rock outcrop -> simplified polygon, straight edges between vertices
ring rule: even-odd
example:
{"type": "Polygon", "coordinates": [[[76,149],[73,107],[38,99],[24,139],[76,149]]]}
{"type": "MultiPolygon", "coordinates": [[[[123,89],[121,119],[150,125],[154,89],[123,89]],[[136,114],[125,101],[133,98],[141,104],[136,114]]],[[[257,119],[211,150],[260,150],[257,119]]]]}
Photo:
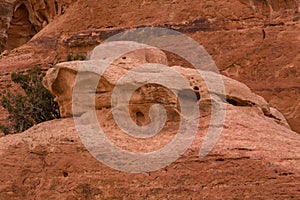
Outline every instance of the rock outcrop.
{"type": "MultiPolygon", "coordinates": [[[[120,148],[131,152],[146,153],[160,149],[171,142],[179,128],[180,108],[176,96],[167,88],[154,84],[149,84],[136,90],[129,101],[129,118],[139,127],[151,124],[151,106],[158,103],[167,110],[166,122],[160,133],[150,138],[134,138],[124,132],[118,125],[113,114],[111,102],[111,95],[119,77],[131,71],[134,77],[142,76],[142,71],[132,71],[133,67],[145,63],[154,63],[173,66],[170,70],[180,72],[189,83],[188,98],[191,90],[199,105],[199,126],[193,143],[179,159],[166,167],[153,172],[133,174],[118,171],[111,168],[95,159],[83,144],[73,121],[86,114],[84,109],[74,114],[72,110],[72,93],[78,70],[83,65],[90,67],[90,63],[95,64],[95,60],[61,63],[50,69],[45,80],[45,85],[55,96],[60,105],[62,115],[67,118],[46,122],[35,126],[21,134],[0,137],[0,199],[187,199],[300,199],[300,137],[288,127],[300,133],[300,91],[299,87],[300,67],[299,51],[300,43],[300,0],[234,0],[230,1],[172,0],[149,1],[131,0],[101,0],[95,1],[79,0],[4,0],[0,2],[0,92],[4,91],[9,82],[11,72],[27,69],[37,65],[47,69],[59,61],[65,61],[68,54],[79,54],[88,55],[91,50],[110,36],[125,30],[145,26],[156,26],[174,29],[189,36],[201,44],[213,58],[221,73],[226,91],[226,96],[214,91],[215,96],[211,96],[203,79],[194,69],[185,68],[189,65],[184,59],[170,53],[155,49],[127,54],[114,61],[103,75],[92,94],[96,96],[94,105],[86,104],[84,108],[95,106],[98,123],[110,141],[120,148]],[[222,132],[217,143],[209,154],[203,158],[199,158],[199,152],[210,126],[220,127],[219,124],[211,124],[212,100],[219,96],[218,102],[226,106],[226,114],[222,132]]],[[[0,124],[5,123],[5,110],[0,106],[0,124]]],[[[157,69],[153,69],[152,73],[157,75],[157,69]]],[[[208,74],[213,72],[202,72],[208,74]]]]}
{"type": "MultiPolygon", "coordinates": [[[[9,77],[9,73],[21,69],[29,68],[36,65],[49,66],[58,60],[63,61],[69,53],[85,55],[105,39],[121,31],[142,26],[157,26],[174,29],[186,34],[201,44],[212,56],[222,74],[238,80],[246,84],[256,93],[264,97],[270,105],[283,113],[293,130],[300,131],[299,122],[300,118],[299,111],[299,56],[297,51],[300,45],[299,34],[300,28],[299,1],[295,0],[283,1],[279,0],[257,1],[248,1],[238,0],[227,2],[213,1],[209,2],[196,0],[188,2],[179,0],[173,1],[166,0],[158,2],[124,0],[121,6],[119,1],[90,1],[80,0],[76,1],[21,1],[25,4],[18,1],[4,1],[3,6],[2,28],[1,45],[10,44],[11,48],[18,46],[29,39],[19,40],[6,41],[8,26],[12,21],[13,11],[18,4],[20,9],[15,10],[16,16],[30,16],[22,22],[27,31],[24,38],[30,38],[33,33],[39,32],[30,41],[21,47],[10,51],[3,52],[0,58],[0,81],[3,89],[9,77]],[[49,24],[41,30],[44,24],[49,24]]],[[[168,54],[168,61],[174,65],[186,66],[181,60],[168,54]]],[[[15,26],[11,26],[13,35],[7,38],[19,38],[18,34],[22,32],[15,26]]]]}
{"type": "MultiPolygon", "coordinates": [[[[154,48],[148,48],[127,53],[121,57],[113,61],[107,68],[104,73],[104,77],[98,77],[100,80],[96,90],[97,95],[96,96],[97,102],[95,106],[99,109],[111,106],[111,102],[110,98],[112,91],[118,80],[118,79],[128,71],[140,65],[147,63],[158,63],[168,65],[167,57],[163,52],[158,49],[154,48]]],[[[67,62],[58,64],[53,68],[49,69],[43,81],[44,86],[53,94],[60,107],[60,112],[62,117],[68,117],[73,116],[72,109],[72,103],[73,89],[75,84],[76,76],[78,75],[78,71],[86,65],[101,67],[101,63],[97,63],[99,60],[91,60],[90,64],[86,61],[79,61],[67,62]]],[[[112,48],[126,48],[126,44],[117,44],[112,48]]],[[[105,59],[103,61],[111,59],[109,55],[105,55],[105,59]]],[[[82,80],[82,83],[76,83],[79,84],[84,84],[84,81],[91,81],[93,80],[82,80]]],[[[98,57],[102,55],[91,55],[93,59],[93,56],[98,57]]],[[[83,69],[82,73],[89,72],[83,69]]],[[[87,77],[89,79],[92,77],[87,77]]]]}
{"type": "MultiPolygon", "coordinates": [[[[212,99],[211,95],[215,94],[230,104],[238,106],[244,106],[257,107],[264,115],[272,118],[279,123],[284,124],[289,127],[284,117],[275,109],[270,107],[268,103],[261,97],[253,93],[246,85],[227,77],[220,75],[225,88],[225,93],[223,94],[216,90],[208,91],[207,84],[201,75],[205,77],[211,77],[210,81],[214,81],[215,72],[203,71],[200,74],[198,70],[176,66],[170,67],[170,71],[163,71],[157,66],[150,66],[152,71],[132,71],[134,68],[146,63],[154,63],[168,65],[167,58],[163,52],[155,48],[149,49],[140,49],[126,54],[112,62],[107,66],[103,64],[105,60],[110,60],[109,55],[104,55],[105,59],[99,60],[77,61],[61,63],[48,70],[43,82],[44,86],[53,94],[60,107],[61,117],[68,117],[81,115],[83,111],[79,111],[79,113],[73,113],[74,106],[77,102],[75,95],[74,87],[81,87],[85,94],[86,98],[90,98],[90,105],[86,105],[85,110],[93,109],[102,110],[102,109],[111,108],[113,90],[117,85],[130,93],[129,88],[134,88],[138,90],[132,93],[130,106],[135,107],[131,113],[135,121],[140,121],[137,119],[137,112],[144,117],[148,116],[149,110],[152,104],[163,102],[164,106],[168,105],[174,115],[179,107],[171,92],[166,90],[171,88],[163,88],[163,83],[170,82],[174,82],[172,89],[180,92],[181,88],[176,88],[175,83],[180,81],[170,75],[172,69],[185,77],[189,84],[190,90],[194,92],[198,101],[207,103],[212,99]],[[150,82],[153,73],[159,79],[165,79],[161,85],[150,82]],[[129,82],[119,83],[118,81],[130,71],[129,82]],[[150,83],[145,83],[139,82],[138,77],[147,76],[150,83]],[[79,73],[84,74],[89,74],[82,76],[81,80],[78,80],[79,73]],[[96,73],[100,71],[104,73],[101,75],[96,73]],[[96,86],[91,86],[96,80],[96,86]],[[100,69],[95,70],[95,67],[100,69]],[[93,103],[95,98],[95,105],[93,103]]],[[[129,44],[117,43],[110,43],[116,49],[124,48],[129,44]]],[[[208,107],[200,103],[200,107],[208,107]]],[[[149,118],[143,123],[149,123],[149,118]]],[[[82,105],[82,102],[77,103],[82,105]]]]}
{"type": "MultiPolygon", "coordinates": [[[[234,105],[227,103],[226,118],[222,134],[217,144],[212,151],[205,158],[199,158],[198,153],[211,118],[207,115],[201,115],[199,127],[194,142],[182,157],[167,167],[154,172],[133,174],[117,171],[96,160],[83,145],[76,129],[72,118],[67,118],[46,122],[33,127],[21,134],[8,136],[0,138],[0,168],[1,172],[0,177],[1,182],[0,193],[0,199],[133,199],[179,199],[183,198],[202,199],[239,199],[246,198],[279,199],[300,198],[300,183],[299,134],[279,124],[272,118],[265,116],[258,106],[244,105],[234,105]]],[[[111,110],[107,108],[97,112],[99,123],[109,139],[119,147],[133,152],[146,152],[153,151],[165,145],[175,135],[177,126],[175,121],[164,128],[160,134],[152,138],[139,140],[134,140],[120,130],[111,117],[111,110]]],[[[238,85],[243,89],[249,90],[242,84],[229,80],[233,84],[238,85]]]]}

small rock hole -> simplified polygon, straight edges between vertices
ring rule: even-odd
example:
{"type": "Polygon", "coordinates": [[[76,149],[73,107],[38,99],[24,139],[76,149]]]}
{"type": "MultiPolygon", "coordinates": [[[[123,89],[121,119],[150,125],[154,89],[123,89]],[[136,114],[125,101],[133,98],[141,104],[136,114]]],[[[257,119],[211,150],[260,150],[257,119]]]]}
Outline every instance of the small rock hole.
{"type": "Polygon", "coordinates": [[[197,100],[199,101],[201,97],[199,92],[195,92],[197,100]]]}
{"type": "Polygon", "coordinates": [[[143,125],[145,121],[145,117],[143,113],[139,111],[137,112],[136,113],[136,123],[138,126],[142,126],[143,125]]]}
{"type": "Polygon", "coordinates": [[[64,171],[63,174],[64,177],[68,177],[68,172],[64,171]]]}

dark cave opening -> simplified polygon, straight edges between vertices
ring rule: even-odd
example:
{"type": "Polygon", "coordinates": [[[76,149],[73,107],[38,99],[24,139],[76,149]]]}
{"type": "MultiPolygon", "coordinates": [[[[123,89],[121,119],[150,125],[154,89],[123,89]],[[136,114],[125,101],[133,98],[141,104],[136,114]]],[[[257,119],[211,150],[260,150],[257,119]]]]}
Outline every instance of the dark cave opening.
{"type": "Polygon", "coordinates": [[[29,19],[29,13],[25,5],[23,4],[22,4],[16,8],[13,14],[13,16],[7,33],[8,37],[5,48],[6,50],[10,50],[18,47],[26,43],[37,33],[34,27],[31,23],[29,19]]]}

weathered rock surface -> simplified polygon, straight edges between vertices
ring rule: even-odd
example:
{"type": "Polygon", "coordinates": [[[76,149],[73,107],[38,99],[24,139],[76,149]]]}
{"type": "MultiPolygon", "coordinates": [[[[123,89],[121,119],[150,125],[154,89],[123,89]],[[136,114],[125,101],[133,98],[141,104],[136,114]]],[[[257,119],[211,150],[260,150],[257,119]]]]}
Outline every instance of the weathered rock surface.
{"type": "MultiPolygon", "coordinates": [[[[141,121],[136,117],[139,113],[144,120],[143,124],[149,123],[150,119],[146,117],[152,104],[164,102],[162,103],[169,108],[170,115],[176,115],[176,110],[179,108],[175,97],[170,90],[177,91],[179,95],[181,88],[175,85],[181,82],[172,74],[172,70],[178,72],[185,77],[189,85],[189,89],[195,93],[197,100],[200,100],[200,108],[202,102],[208,103],[212,98],[211,94],[216,94],[232,105],[241,106],[250,106],[257,107],[265,115],[272,118],[279,123],[284,124],[289,127],[284,117],[274,108],[270,109],[269,104],[261,97],[255,94],[245,85],[239,82],[221,75],[219,76],[212,72],[206,71],[201,71],[201,75],[197,70],[177,66],[170,67],[170,71],[162,71],[159,66],[151,65],[151,71],[139,70],[131,71],[136,67],[146,63],[158,63],[166,65],[168,64],[164,53],[157,49],[144,49],[135,51],[125,55],[116,60],[105,69],[104,60],[97,60],[79,61],[60,63],[53,68],[49,69],[43,81],[44,86],[53,94],[60,107],[61,117],[67,117],[80,115],[91,109],[95,109],[99,110],[112,107],[111,100],[113,91],[116,86],[121,87],[123,93],[130,92],[130,88],[134,88],[138,91],[132,92],[130,106],[135,107],[131,113],[135,121],[141,121]],[[217,78],[222,79],[225,89],[223,94],[216,89],[208,90],[206,81],[217,82],[217,78]],[[80,96],[74,96],[77,91],[83,92],[82,97],[90,99],[86,106],[79,100],[80,96]],[[129,82],[123,82],[123,85],[118,81],[130,72],[130,74],[128,78],[129,82]],[[77,113],[73,113],[74,105],[81,105],[83,110],[79,109],[77,113]],[[139,82],[139,77],[147,76],[146,83],[139,82]],[[150,77],[157,77],[161,84],[154,84],[155,80],[150,77]],[[173,83],[170,87],[163,88],[164,83],[173,83]],[[75,81],[79,73],[87,75],[81,75],[80,80],[75,81]],[[97,74],[97,71],[104,71],[101,76],[97,74]],[[200,76],[209,77],[207,80],[200,76]],[[78,88],[74,92],[74,87],[78,88]],[[95,106],[93,103],[95,98],[95,106]],[[100,69],[95,70],[95,67],[100,69]]],[[[126,97],[119,96],[120,102],[126,97]]],[[[120,48],[125,44],[119,44],[120,48]]],[[[107,59],[110,57],[103,56],[107,59]]],[[[177,118],[173,116],[172,119],[177,118]]]]}
{"type": "Polygon", "coordinates": [[[0,3],[1,12],[0,15],[1,22],[0,27],[0,53],[4,50],[10,50],[20,46],[26,43],[38,32],[53,20],[55,16],[63,14],[64,11],[68,4],[71,2],[67,0],[39,0],[35,1],[29,0],[22,1],[16,0],[5,0],[0,3]]]}
{"type": "MultiPolygon", "coordinates": [[[[110,107],[111,102],[110,98],[113,89],[119,78],[129,70],[146,63],[158,63],[168,65],[167,57],[163,52],[155,48],[144,49],[135,51],[131,51],[114,60],[107,68],[103,73],[104,77],[97,76],[95,72],[90,78],[89,75],[85,80],[81,80],[82,83],[76,83],[79,85],[85,85],[92,81],[91,78],[95,75],[96,79],[100,79],[96,91],[96,96],[97,102],[95,106],[98,109],[110,107]]],[[[86,72],[89,73],[89,70],[84,69],[85,65],[99,68],[103,66],[104,67],[103,63],[98,63],[99,59],[95,60],[92,59],[103,57],[103,61],[111,59],[111,55],[96,55],[92,54],[90,63],[87,61],[82,61],[67,62],[58,64],[53,68],[49,69],[43,81],[44,86],[53,94],[60,107],[60,112],[62,117],[68,117],[73,116],[72,111],[72,100],[73,90],[79,69],[82,73],[86,72]]],[[[124,44],[115,44],[114,48],[129,48],[124,44]]],[[[88,85],[83,90],[93,87],[88,85]]]]}
{"type": "MultiPolygon", "coordinates": [[[[5,90],[11,72],[39,65],[48,68],[58,60],[63,60],[68,53],[87,55],[94,47],[110,36],[127,29],[143,26],[157,26],[175,29],[190,36],[201,44],[211,54],[222,74],[246,83],[250,88],[229,78],[223,77],[227,93],[227,100],[223,102],[227,107],[226,118],[222,134],[217,144],[207,157],[198,159],[199,148],[209,125],[210,117],[210,98],[200,76],[193,81],[195,70],[172,67],[183,73],[200,99],[199,103],[201,115],[198,133],[194,143],[182,157],[171,165],[158,171],[141,174],[132,174],[116,171],[99,162],[91,156],[81,142],[71,118],[51,121],[35,126],[23,134],[0,137],[0,199],[185,199],[189,197],[193,199],[300,199],[300,181],[299,135],[289,129],[282,114],[286,117],[293,130],[300,132],[300,92],[299,88],[300,6],[299,0],[227,1],[187,1],[183,0],[139,1],[126,0],[122,1],[89,1],[85,0],[69,1],[33,0],[24,1],[6,0],[1,2],[0,25],[0,50],[9,49],[0,55],[0,91],[5,90]],[[266,101],[249,90],[264,97],[266,101]]],[[[117,75],[127,72],[129,68],[120,70],[120,63],[115,63],[111,72],[104,75],[98,100],[97,115],[100,124],[109,139],[121,148],[136,152],[147,152],[156,150],[167,144],[175,134],[178,127],[177,112],[169,112],[167,124],[160,134],[146,140],[142,140],[130,137],[120,130],[113,118],[109,100],[111,89],[116,82],[117,75]]],[[[169,110],[177,110],[176,103],[168,90],[151,85],[136,91],[131,100],[131,118],[139,125],[146,125],[149,121],[149,108],[152,103],[170,102],[169,110]],[[152,94],[146,101],[140,96],[152,94]],[[156,98],[164,101],[157,102],[156,98]]],[[[53,71],[53,80],[47,78],[52,88],[60,88],[53,81],[61,87],[66,99],[59,99],[64,109],[65,116],[71,116],[70,102],[72,86],[77,72],[74,66],[78,66],[79,62],[59,64],[53,71]]],[[[169,65],[187,66],[182,59],[167,53],[169,65]]],[[[145,62],[144,54],[135,54],[140,56],[133,58],[134,62],[145,62]]],[[[5,111],[0,107],[0,121],[5,118],[5,111]]],[[[157,63],[165,62],[165,56],[161,55],[162,60],[157,63]]],[[[62,97],[58,90],[54,92],[58,97],[62,97]]]]}
{"type": "MultiPolygon", "coordinates": [[[[199,199],[245,199],[300,199],[300,181],[299,134],[292,131],[278,124],[271,118],[266,117],[260,110],[252,106],[234,106],[228,103],[226,119],[223,131],[218,143],[209,155],[200,159],[198,155],[199,149],[209,123],[209,117],[203,114],[197,136],[193,144],[181,158],[166,168],[149,173],[131,174],[114,170],[103,164],[92,157],[83,145],[76,131],[72,118],[56,120],[43,123],[32,128],[21,134],[8,136],[0,138],[0,168],[1,172],[0,177],[1,182],[0,193],[1,199],[136,199],[180,199],[184,198],[199,199]]],[[[118,129],[110,115],[110,109],[105,109],[98,112],[98,119],[107,136],[120,147],[132,151],[146,152],[150,150],[155,150],[171,138],[176,132],[174,124],[170,124],[159,136],[145,140],[132,141],[118,129]]]]}
{"type": "MultiPolygon", "coordinates": [[[[120,1],[91,1],[79,0],[77,1],[37,1],[25,1],[24,6],[18,1],[3,2],[4,10],[2,24],[4,28],[1,32],[5,35],[12,18],[14,6],[19,5],[21,9],[14,12],[26,15],[26,8],[30,19],[23,23],[26,27],[34,26],[35,32],[41,29],[44,20],[49,24],[39,32],[25,45],[20,48],[3,53],[0,59],[1,85],[5,85],[10,72],[20,69],[29,68],[35,65],[41,65],[49,67],[49,63],[54,63],[60,57],[63,61],[68,53],[86,54],[108,37],[123,30],[141,26],[157,26],[175,29],[190,36],[204,46],[207,51],[211,54],[222,74],[246,83],[252,90],[265,98],[271,106],[282,112],[293,129],[300,131],[299,122],[300,118],[299,111],[299,54],[297,50],[300,46],[299,33],[300,29],[299,0],[283,1],[279,0],[259,1],[250,1],[238,0],[227,2],[213,1],[209,2],[196,0],[187,2],[182,0],[171,1],[167,0],[157,2],[124,0],[120,6],[120,1]]],[[[173,65],[185,66],[175,58],[168,55],[169,61],[173,65]]],[[[21,44],[17,41],[10,44],[15,47],[21,44]]],[[[6,40],[4,35],[1,39],[3,46],[6,40]]],[[[25,35],[32,35],[33,33],[27,31],[25,35]]],[[[21,31],[12,31],[15,35],[21,31]]]]}
{"type": "MultiPolygon", "coordinates": [[[[90,82],[95,75],[95,66],[104,60],[92,60],[60,63],[49,70],[44,81],[45,86],[54,94],[61,107],[61,112],[66,116],[76,115],[75,118],[68,118],[46,122],[33,127],[21,134],[7,136],[0,138],[0,179],[1,183],[0,192],[0,199],[146,199],[180,199],[184,198],[197,199],[240,199],[244,198],[255,199],[275,199],[300,198],[300,160],[299,156],[300,146],[300,135],[290,130],[284,118],[280,112],[270,107],[268,103],[261,97],[255,94],[244,84],[230,78],[221,75],[226,91],[226,95],[221,94],[218,89],[209,92],[201,74],[213,81],[216,77],[214,72],[204,71],[200,74],[194,69],[177,66],[167,68],[181,73],[188,82],[190,89],[198,99],[199,108],[201,112],[199,125],[196,137],[193,143],[181,158],[165,168],[147,173],[126,173],[115,170],[99,162],[90,154],[82,143],[74,123],[80,114],[82,116],[86,113],[72,113],[72,92],[78,71],[89,74],[77,82],[81,88],[96,94],[96,112],[98,123],[108,138],[119,148],[132,152],[146,153],[160,149],[170,142],[174,138],[179,127],[180,108],[176,99],[168,89],[155,84],[151,84],[139,88],[133,94],[129,104],[130,117],[138,126],[144,126],[151,122],[149,118],[151,105],[156,104],[163,105],[167,111],[167,121],[161,132],[150,138],[142,139],[132,137],[128,135],[118,126],[112,113],[111,96],[112,90],[116,85],[125,86],[138,84],[137,78],[143,76],[146,71],[134,69],[140,64],[149,63],[168,64],[164,53],[157,49],[146,49],[129,53],[115,60],[102,75],[94,90],[88,87],[90,82]],[[216,125],[211,123],[211,94],[215,94],[223,101],[217,102],[226,105],[226,115],[222,133],[216,145],[210,153],[204,158],[199,158],[199,151],[209,127],[216,125]],[[130,71],[132,72],[129,78],[130,82],[119,82],[120,78],[130,71]],[[85,71],[80,67],[86,67],[85,71]]],[[[162,73],[159,68],[152,64],[147,76],[153,72],[159,80],[162,73]]],[[[175,85],[173,89],[181,90],[175,85]]]]}

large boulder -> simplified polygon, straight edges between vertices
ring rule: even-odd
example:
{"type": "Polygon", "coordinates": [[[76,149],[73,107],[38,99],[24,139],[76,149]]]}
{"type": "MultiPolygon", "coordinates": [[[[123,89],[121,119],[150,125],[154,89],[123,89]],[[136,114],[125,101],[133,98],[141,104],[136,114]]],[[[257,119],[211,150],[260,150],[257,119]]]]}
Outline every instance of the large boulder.
{"type": "MultiPolygon", "coordinates": [[[[193,91],[203,111],[207,111],[207,107],[211,106],[211,102],[214,98],[212,94],[219,96],[225,102],[238,106],[254,107],[260,110],[262,114],[271,118],[277,122],[289,127],[285,119],[280,112],[270,106],[262,97],[255,94],[244,84],[230,78],[207,71],[203,71],[177,66],[169,67],[169,70],[163,71],[154,64],[150,65],[151,70],[147,72],[140,70],[133,70],[134,68],[146,63],[155,63],[167,65],[167,61],[164,53],[159,50],[152,49],[150,50],[138,50],[123,56],[112,62],[100,76],[95,69],[91,70],[95,65],[97,68],[106,67],[99,60],[79,61],[60,63],[53,68],[49,69],[43,81],[44,86],[53,94],[60,107],[61,117],[68,117],[81,115],[91,109],[101,110],[111,108],[113,91],[116,86],[121,87],[124,93],[129,92],[133,88],[137,89],[131,95],[128,105],[131,109],[130,114],[136,122],[146,124],[151,121],[148,115],[150,109],[153,104],[164,104],[168,111],[169,117],[173,120],[178,119],[178,115],[177,110],[181,108],[176,98],[173,93],[176,90],[178,95],[184,88],[193,91]],[[188,89],[175,85],[180,80],[173,76],[173,71],[180,73],[185,78],[189,85],[188,89]],[[216,82],[221,78],[225,91],[223,92],[214,88],[208,89],[206,81],[216,82]],[[74,92],[74,88],[85,90],[83,94],[84,98],[89,100],[84,103],[73,97],[77,97],[74,92]],[[139,81],[139,77],[148,76],[149,81],[142,85],[139,81]],[[156,77],[161,80],[161,84],[151,83],[151,77],[156,77]],[[129,81],[117,82],[126,74],[129,81]],[[174,83],[170,88],[163,86],[164,83],[174,83]],[[74,111],[72,106],[80,105],[81,108],[74,111]]],[[[124,96],[120,96],[118,101],[125,101],[124,96]]]]}
{"type": "MultiPolygon", "coordinates": [[[[146,63],[156,63],[165,65],[169,65],[165,54],[161,50],[154,48],[149,48],[145,49],[132,51],[112,61],[112,63],[105,63],[109,65],[101,77],[83,67],[88,66],[104,67],[103,63],[98,63],[99,61],[92,56],[101,57],[101,55],[91,55],[91,61],[81,61],[67,62],[58,64],[53,68],[49,69],[43,81],[44,86],[55,96],[55,101],[57,101],[60,107],[60,112],[62,117],[69,117],[73,115],[72,110],[72,100],[73,90],[79,69],[81,73],[87,72],[99,80],[96,91],[96,108],[99,109],[107,107],[110,107],[111,103],[110,97],[113,89],[117,82],[117,80],[129,70],[146,63]]],[[[77,85],[86,84],[85,82],[89,82],[91,77],[87,76],[87,78],[78,82],[77,85]]],[[[104,60],[110,60],[110,55],[105,55],[104,60]]],[[[116,48],[124,47],[124,43],[118,46],[113,46],[116,48]]],[[[86,87],[92,87],[91,85],[86,87]]]]}

